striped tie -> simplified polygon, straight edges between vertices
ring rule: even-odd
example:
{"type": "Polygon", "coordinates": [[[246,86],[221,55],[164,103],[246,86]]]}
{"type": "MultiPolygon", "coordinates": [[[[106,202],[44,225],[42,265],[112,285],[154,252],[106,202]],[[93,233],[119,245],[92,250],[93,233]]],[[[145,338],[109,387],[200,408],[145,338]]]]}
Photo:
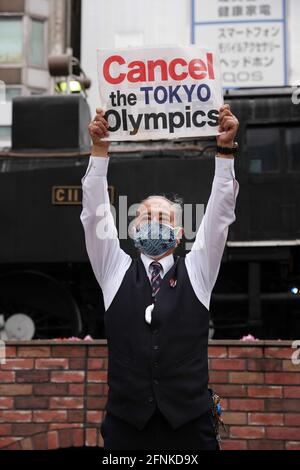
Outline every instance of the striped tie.
{"type": "Polygon", "coordinates": [[[151,269],[152,267],[151,278],[152,296],[155,302],[156,295],[160,289],[162,278],[160,274],[162,270],[162,265],[158,262],[153,261],[150,265],[151,269]]]}

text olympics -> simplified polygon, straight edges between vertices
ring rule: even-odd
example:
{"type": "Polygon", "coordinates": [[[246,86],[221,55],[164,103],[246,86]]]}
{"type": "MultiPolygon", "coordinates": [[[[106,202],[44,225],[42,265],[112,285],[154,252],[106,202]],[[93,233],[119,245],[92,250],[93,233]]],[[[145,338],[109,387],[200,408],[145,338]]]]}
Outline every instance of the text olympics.
{"type": "Polygon", "coordinates": [[[168,129],[171,134],[175,133],[175,129],[190,128],[193,126],[200,129],[206,125],[213,127],[218,126],[218,121],[219,111],[213,109],[208,111],[207,116],[204,111],[200,110],[191,113],[190,106],[186,106],[184,113],[179,111],[166,113],[162,112],[158,113],[152,113],[132,115],[128,113],[126,109],[119,111],[112,109],[106,112],[105,117],[109,122],[108,132],[114,132],[120,129],[125,131],[129,131],[130,135],[136,135],[139,131],[143,121],[144,130],[163,129],[168,129]],[[114,123],[110,122],[112,117],[114,119],[114,123]]]}

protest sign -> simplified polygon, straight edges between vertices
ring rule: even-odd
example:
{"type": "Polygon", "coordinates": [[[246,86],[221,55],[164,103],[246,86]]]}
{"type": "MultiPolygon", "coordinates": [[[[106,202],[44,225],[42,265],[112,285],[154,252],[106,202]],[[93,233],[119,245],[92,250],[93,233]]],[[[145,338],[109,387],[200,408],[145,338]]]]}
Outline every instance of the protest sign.
{"type": "Polygon", "coordinates": [[[110,141],[171,139],[189,137],[197,137],[218,135],[218,119],[219,109],[223,103],[223,96],[220,76],[219,57],[213,49],[206,49],[196,46],[187,47],[141,48],[133,48],[114,50],[98,50],[98,71],[101,107],[106,111],[106,117],[109,123],[110,141]]]}

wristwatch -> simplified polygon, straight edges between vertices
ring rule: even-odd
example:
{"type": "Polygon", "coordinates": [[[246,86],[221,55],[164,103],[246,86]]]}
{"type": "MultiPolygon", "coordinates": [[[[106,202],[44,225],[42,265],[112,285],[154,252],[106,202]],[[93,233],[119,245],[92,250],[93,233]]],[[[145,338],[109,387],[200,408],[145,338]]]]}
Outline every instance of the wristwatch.
{"type": "Polygon", "coordinates": [[[233,147],[232,148],[228,147],[225,147],[217,146],[217,151],[219,154],[230,155],[236,155],[238,151],[239,147],[238,143],[236,142],[235,142],[233,147]]]}

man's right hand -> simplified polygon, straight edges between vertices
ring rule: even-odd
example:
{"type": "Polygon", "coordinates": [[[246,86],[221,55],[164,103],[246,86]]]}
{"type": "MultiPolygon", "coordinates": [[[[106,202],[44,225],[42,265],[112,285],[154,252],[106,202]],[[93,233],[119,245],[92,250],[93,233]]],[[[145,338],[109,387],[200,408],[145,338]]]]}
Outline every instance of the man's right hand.
{"type": "Polygon", "coordinates": [[[97,108],[95,118],[91,122],[88,129],[93,143],[91,155],[97,157],[97,156],[102,157],[107,157],[109,149],[110,142],[101,140],[105,137],[109,137],[108,126],[109,128],[107,121],[104,117],[104,112],[101,108],[97,108]]]}

